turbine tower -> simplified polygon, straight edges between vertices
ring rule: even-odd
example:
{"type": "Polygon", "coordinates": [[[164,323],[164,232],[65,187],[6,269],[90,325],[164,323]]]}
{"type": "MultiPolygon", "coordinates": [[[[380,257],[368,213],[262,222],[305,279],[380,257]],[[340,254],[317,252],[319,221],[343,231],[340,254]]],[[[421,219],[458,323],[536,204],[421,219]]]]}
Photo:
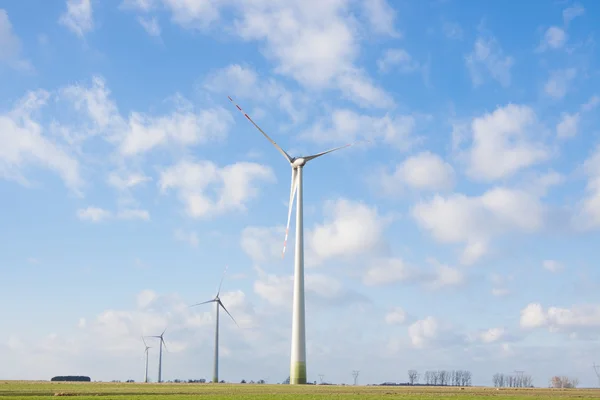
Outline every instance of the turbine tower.
{"type": "Polygon", "coordinates": [[[165,330],[160,334],[162,335],[154,336],[149,336],[147,337],[160,338],[159,355],[158,376],[158,383],[162,383],[162,349],[163,345],[165,346],[165,350],[167,350],[166,344],[164,340],[163,336],[166,331],[166,327],[165,330]]]}
{"type": "Polygon", "coordinates": [[[285,253],[294,198],[297,194],[298,201],[296,211],[296,235],[294,275],[292,333],[290,372],[290,384],[307,384],[306,357],[305,316],[304,281],[304,260],[303,237],[303,167],[311,160],[332,152],[353,145],[350,144],[312,155],[301,157],[292,157],[286,152],[274,141],[234,102],[232,98],[228,96],[229,99],[236,107],[265,137],[284,157],[289,163],[292,169],[291,186],[287,223],[282,256],[283,257],[285,253]]]}
{"type": "Polygon", "coordinates": [[[221,288],[227,267],[225,267],[218,289],[216,296],[212,299],[204,302],[195,304],[189,307],[196,306],[213,302],[216,303],[216,319],[215,342],[214,358],[213,375],[213,383],[218,383],[218,364],[219,342],[219,312],[220,306],[229,315],[238,328],[240,327],[235,320],[223,304],[219,296],[221,288]]]}
{"type": "Polygon", "coordinates": [[[145,341],[143,336],[142,335],[142,339],[145,346],[145,377],[144,382],[147,383],[148,383],[148,368],[149,354],[149,350],[151,347],[147,345],[145,341]]]}

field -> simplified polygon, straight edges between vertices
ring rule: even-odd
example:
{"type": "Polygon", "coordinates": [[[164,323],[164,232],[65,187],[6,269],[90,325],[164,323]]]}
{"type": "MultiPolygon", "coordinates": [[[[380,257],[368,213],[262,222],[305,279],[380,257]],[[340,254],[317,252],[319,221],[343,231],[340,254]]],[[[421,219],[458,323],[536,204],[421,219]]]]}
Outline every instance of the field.
{"type": "Polygon", "coordinates": [[[309,400],[328,399],[350,400],[387,399],[419,399],[462,400],[496,398],[508,400],[527,399],[600,399],[600,389],[512,389],[478,388],[436,387],[344,386],[312,386],[225,384],[152,384],[120,383],[80,383],[17,381],[0,381],[0,397],[13,400],[20,399],[36,400],[54,397],[58,394],[74,396],[79,400],[96,399],[101,396],[103,400],[115,399],[120,400],[139,400],[143,399],[160,400],[195,399],[209,400],[226,399],[254,400],[271,399],[293,399],[300,398],[309,400]]]}

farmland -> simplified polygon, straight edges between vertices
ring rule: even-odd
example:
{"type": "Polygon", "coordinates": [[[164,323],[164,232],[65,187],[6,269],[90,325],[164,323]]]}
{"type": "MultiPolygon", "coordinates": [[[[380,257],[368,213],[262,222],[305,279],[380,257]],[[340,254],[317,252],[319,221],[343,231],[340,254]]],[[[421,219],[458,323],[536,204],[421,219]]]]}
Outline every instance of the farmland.
{"type": "Polygon", "coordinates": [[[508,400],[527,399],[596,399],[600,398],[600,389],[503,389],[472,387],[462,389],[458,387],[426,387],[354,386],[272,385],[228,384],[168,384],[104,383],[78,383],[35,381],[0,381],[0,397],[13,400],[22,399],[43,399],[63,395],[75,397],[79,400],[86,399],[96,399],[101,395],[103,400],[114,399],[122,400],[131,399],[173,400],[198,398],[205,400],[230,399],[256,400],[269,399],[291,399],[300,398],[313,400],[324,399],[356,400],[363,399],[453,399],[457,400],[499,398],[508,400]]]}

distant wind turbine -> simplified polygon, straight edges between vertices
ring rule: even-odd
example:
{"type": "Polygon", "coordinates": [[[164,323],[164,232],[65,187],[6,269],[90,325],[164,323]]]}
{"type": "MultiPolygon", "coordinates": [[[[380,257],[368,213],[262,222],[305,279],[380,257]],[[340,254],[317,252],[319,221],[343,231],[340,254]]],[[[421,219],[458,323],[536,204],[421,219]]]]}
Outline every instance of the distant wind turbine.
{"type": "Polygon", "coordinates": [[[159,338],[160,340],[159,355],[158,376],[158,383],[162,382],[162,353],[162,349],[163,345],[165,346],[165,350],[167,350],[167,347],[165,342],[163,336],[166,331],[166,327],[165,330],[160,334],[162,335],[154,336],[149,336],[147,337],[159,338]]]}
{"type": "Polygon", "coordinates": [[[149,350],[151,347],[147,345],[145,341],[143,336],[142,335],[142,339],[145,346],[145,378],[144,382],[147,383],[148,383],[148,368],[149,354],[149,350]]]}
{"type": "Polygon", "coordinates": [[[233,317],[226,308],[223,304],[219,296],[221,288],[227,267],[226,266],[223,272],[216,296],[212,299],[207,301],[195,304],[189,307],[193,307],[213,302],[217,303],[216,304],[216,319],[215,342],[214,358],[213,379],[213,383],[218,383],[218,365],[219,343],[219,312],[220,306],[229,315],[239,329],[239,326],[233,317]]]}
{"type": "Polygon", "coordinates": [[[290,376],[290,384],[307,384],[306,357],[305,316],[304,281],[304,259],[303,236],[303,168],[307,162],[324,155],[353,145],[353,143],[312,155],[301,157],[292,157],[286,152],[261,129],[242,109],[229,95],[229,99],[236,107],[265,137],[285,158],[292,167],[291,187],[287,223],[282,255],[283,258],[285,253],[293,204],[296,193],[298,198],[296,213],[296,233],[294,279],[293,304],[290,376]]]}

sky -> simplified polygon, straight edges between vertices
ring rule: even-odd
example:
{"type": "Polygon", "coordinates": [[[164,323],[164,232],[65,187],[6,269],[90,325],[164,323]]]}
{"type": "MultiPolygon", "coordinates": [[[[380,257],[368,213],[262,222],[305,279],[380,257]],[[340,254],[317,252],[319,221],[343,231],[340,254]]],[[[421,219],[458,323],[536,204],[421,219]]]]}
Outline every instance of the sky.
{"type": "MultiPolygon", "coordinates": [[[[474,385],[491,385],[493,374],[523,370],[542,388],[554,374],[578,378],[581,386],[599,385],[591,364],[600,364],[600,275],[597,246],[600,236],[600,65],[597,47],[600,7],[597,1],[538,1],[232,0],[0,0],[0,338],[0,379],[48,379],[56,375],[88,375],[94,380],[143,380],[144,350],[141,335],[158,335],[166,328],[163,379],[211,379],[215,312],[213,305],[189,306],[213,298],[226,265],[221,297],[240,327],[221,313],[220,378],[230,382],[265,379],[269,383],[281,382],[289,376],[293,261],[296,222],[292,222],[286,257],[281,258],[289,198],[290,165],[227,99],[230,95],[290,155],[308,155],[359,140],[359,144],[314,160],[304,168],[304,216],[308,381],[352,383],[352,370],[360,370],[358,383],[406,382],[408,370],[463,369],[472,371],[474,385]]],[[[158,341],[150,339],[150,379],[157,380],[158,341]]]]}

